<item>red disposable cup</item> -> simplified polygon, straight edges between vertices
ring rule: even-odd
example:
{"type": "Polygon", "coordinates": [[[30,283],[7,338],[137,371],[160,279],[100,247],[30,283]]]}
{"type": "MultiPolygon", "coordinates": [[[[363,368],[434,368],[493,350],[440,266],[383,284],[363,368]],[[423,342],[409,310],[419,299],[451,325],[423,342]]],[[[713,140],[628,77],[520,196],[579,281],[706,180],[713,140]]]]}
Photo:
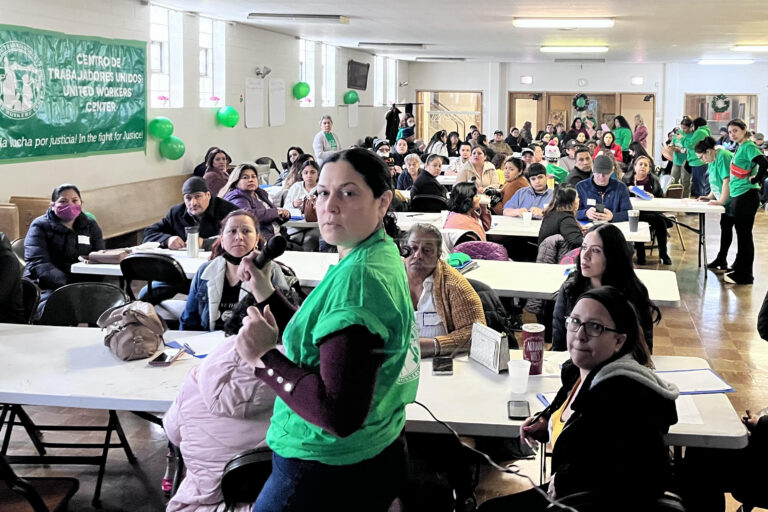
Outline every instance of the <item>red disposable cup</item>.
{"type": "Polygon", "coordinates": [[[539,375],[542,373],[545,336],[545,326],[537,323],[530,323],[522,325],[523,350],[523,358],[531,362],[530,375],[539,375]]]}

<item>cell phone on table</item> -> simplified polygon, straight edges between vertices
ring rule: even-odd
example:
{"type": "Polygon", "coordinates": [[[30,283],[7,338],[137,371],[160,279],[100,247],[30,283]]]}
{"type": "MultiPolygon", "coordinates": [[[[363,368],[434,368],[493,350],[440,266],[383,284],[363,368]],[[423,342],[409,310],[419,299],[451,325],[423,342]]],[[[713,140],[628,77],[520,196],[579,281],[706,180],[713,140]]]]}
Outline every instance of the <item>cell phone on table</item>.
{"type": "Polygon", "coordinates": [[[433,357],[432,362],[432,371],[433,375],[453,375],[453,360],[451,357],[441,356],[443,357],[437,356],[439,357],[433,357]]]}
{"type": "Polygon", "coordinates": [[[186,352],[184,349],[169,348],[165,348],[165,349],[157,353],[149,360],[148,364],[151,366],[160,367],[164,367],[168,366],[178,359],[182,354],[186,352]]]}
{"type": "Polygon", "coordinates": [[[604,213],[604,209],[605,207],[603,203],[599,203],[595,205],[595,211],[599,213],[604,213]]]}
{"type": "Polygon", "coordinates": [[[527,419],[530,415],[530,406],[528,401],[511,400],[507,402],[508,414],[509,419],[518,420],[522,420],[527,419]]]}

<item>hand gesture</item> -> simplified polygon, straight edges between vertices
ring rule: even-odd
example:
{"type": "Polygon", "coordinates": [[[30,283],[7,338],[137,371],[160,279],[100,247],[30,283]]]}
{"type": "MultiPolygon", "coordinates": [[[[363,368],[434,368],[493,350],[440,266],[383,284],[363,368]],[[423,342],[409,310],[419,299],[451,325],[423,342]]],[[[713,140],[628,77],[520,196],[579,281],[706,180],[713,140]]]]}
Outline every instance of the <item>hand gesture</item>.
{"type": "Polygon", "coordinates": [[[258,302],[264,301],[274,292],[274,288],[271,282],[271,262],[269,262],[260,269],[256,267],[253,261],[257,257],[258,252],[254,250],[253,252],[243,258],[237,269],[237,277],[258,302]]]}
{"type": "Polygon", "coordinates": [[[237,335],[235,342],[235,347],[238,353],[250,366],[255,367],[259,365],[261,357],[270,350],[276,347],[278,336],[278,329],[275,319],[270,310],[268,305],[264,310],[263,316],[256,307],[250,306],[247,311],[247,315],[243,320],[243,324],[237,335]]]}
{"type": "Polygon", "coordinates": [[[520,427],[520,440],[530,446],[534,446],[536,441],[542,442],[546,442],[549,436],[548,431],[548,420],[541,416],[533,416],[526,419],[520,427]],[[535,417],[537,419],[533,421],[535,417]]]}

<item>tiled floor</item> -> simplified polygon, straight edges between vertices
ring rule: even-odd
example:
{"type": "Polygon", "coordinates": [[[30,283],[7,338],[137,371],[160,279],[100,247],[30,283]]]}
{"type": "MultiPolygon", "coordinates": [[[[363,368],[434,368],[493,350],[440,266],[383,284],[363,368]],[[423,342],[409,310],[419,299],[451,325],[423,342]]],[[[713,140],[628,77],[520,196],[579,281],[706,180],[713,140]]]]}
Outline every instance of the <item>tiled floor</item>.
{"type": "MultiPolygon", "coordinates": [[[[736,410],[741,412],[748,408],[758,410],[768,406],[768,343],[760,339],[755,328],[756,318],[768,285],[768,214],[762,211],[758,214],[754,231],[756,249],[755,284],[751,286],[724,285],[720,276],[710,273],[706,282],[703,272],[696,267],[696,241],[692,233],[684,232],[687,251],[683,253],[676,236],[670,236],[672,267],[658,266],[676,271],[682,300],[680,308],[663,308],[663,319],[655,331],[655,354],[702,356],[737,389],[729,396],[736,410]]],[[[127,463],[123,453],[113,449],[110,455],[102,495],[103,509],[109,511],[155,511],[164,509],[164,501],[159,486],[165,466],[165,439],[160,428],[127,413],[119,413],[139,461],[135,467],[127,463]]],[[[76,476],[81,481],[81,488],[71,505],[71,511],[92,510],[90,502],[97,470],[92,467],[40,467],[18,466],[19,473],[29,475],[57,475],[76,476]]],[[[83,423],[106,421],[106,413],[73,409],[29,407],[36,421],[83,423]]],[[[486,470],[478,492],[480,499],[511,492],[521,486],[514,478],[502,478],[486,470]]],[[[707,221],[709,237],[708,249],[710,259],[714,258],[719,242],[719,225],[716,216],[707,221]]],[[[23,434],[15,435],[11,451],[29,453],[27,439],[23,434]]],[[[538,477],[538,469],[535,463],[523,463],[524,472],[538,477]]],[[[647,268],[656,268],[656,254],[648,258],[647,268]]],[[[680,220],[696,223],[698,219],[685,215],[680,220]]],[[[734,241],[729,262],[735,257],[736,245],[734,241]]],[[[737,509],[735,502],[729,502],[729,512],[737,509]]]]}

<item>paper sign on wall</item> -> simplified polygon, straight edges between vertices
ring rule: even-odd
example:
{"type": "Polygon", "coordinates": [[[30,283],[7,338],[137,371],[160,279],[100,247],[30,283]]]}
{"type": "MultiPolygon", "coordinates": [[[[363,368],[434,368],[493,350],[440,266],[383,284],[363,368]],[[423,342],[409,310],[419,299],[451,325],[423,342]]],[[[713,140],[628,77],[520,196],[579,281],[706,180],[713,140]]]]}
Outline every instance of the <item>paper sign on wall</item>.
{"type": "Polygon", "coordinates": [[[271,78],[269,84],[269,114],[270,126],[280,126],[285,124],[286,109],[285,88],[285,82],[283,79],[271,78]]]}
{"type": "Polygon", "coordinates": [[[358,105],[359,104],[356,103],[348,105],[348,119],[349,127],[352,128],[358,127],[359,121],[359,112],[358,105]]]}
{"type": "Polygon", "coordinates": [[[265,106],[264,89],[264,80],[257,78],[246,78],[245,101],[245,124],[246,128],[257,128],[264,127],[264,110],[265,106]]]}

